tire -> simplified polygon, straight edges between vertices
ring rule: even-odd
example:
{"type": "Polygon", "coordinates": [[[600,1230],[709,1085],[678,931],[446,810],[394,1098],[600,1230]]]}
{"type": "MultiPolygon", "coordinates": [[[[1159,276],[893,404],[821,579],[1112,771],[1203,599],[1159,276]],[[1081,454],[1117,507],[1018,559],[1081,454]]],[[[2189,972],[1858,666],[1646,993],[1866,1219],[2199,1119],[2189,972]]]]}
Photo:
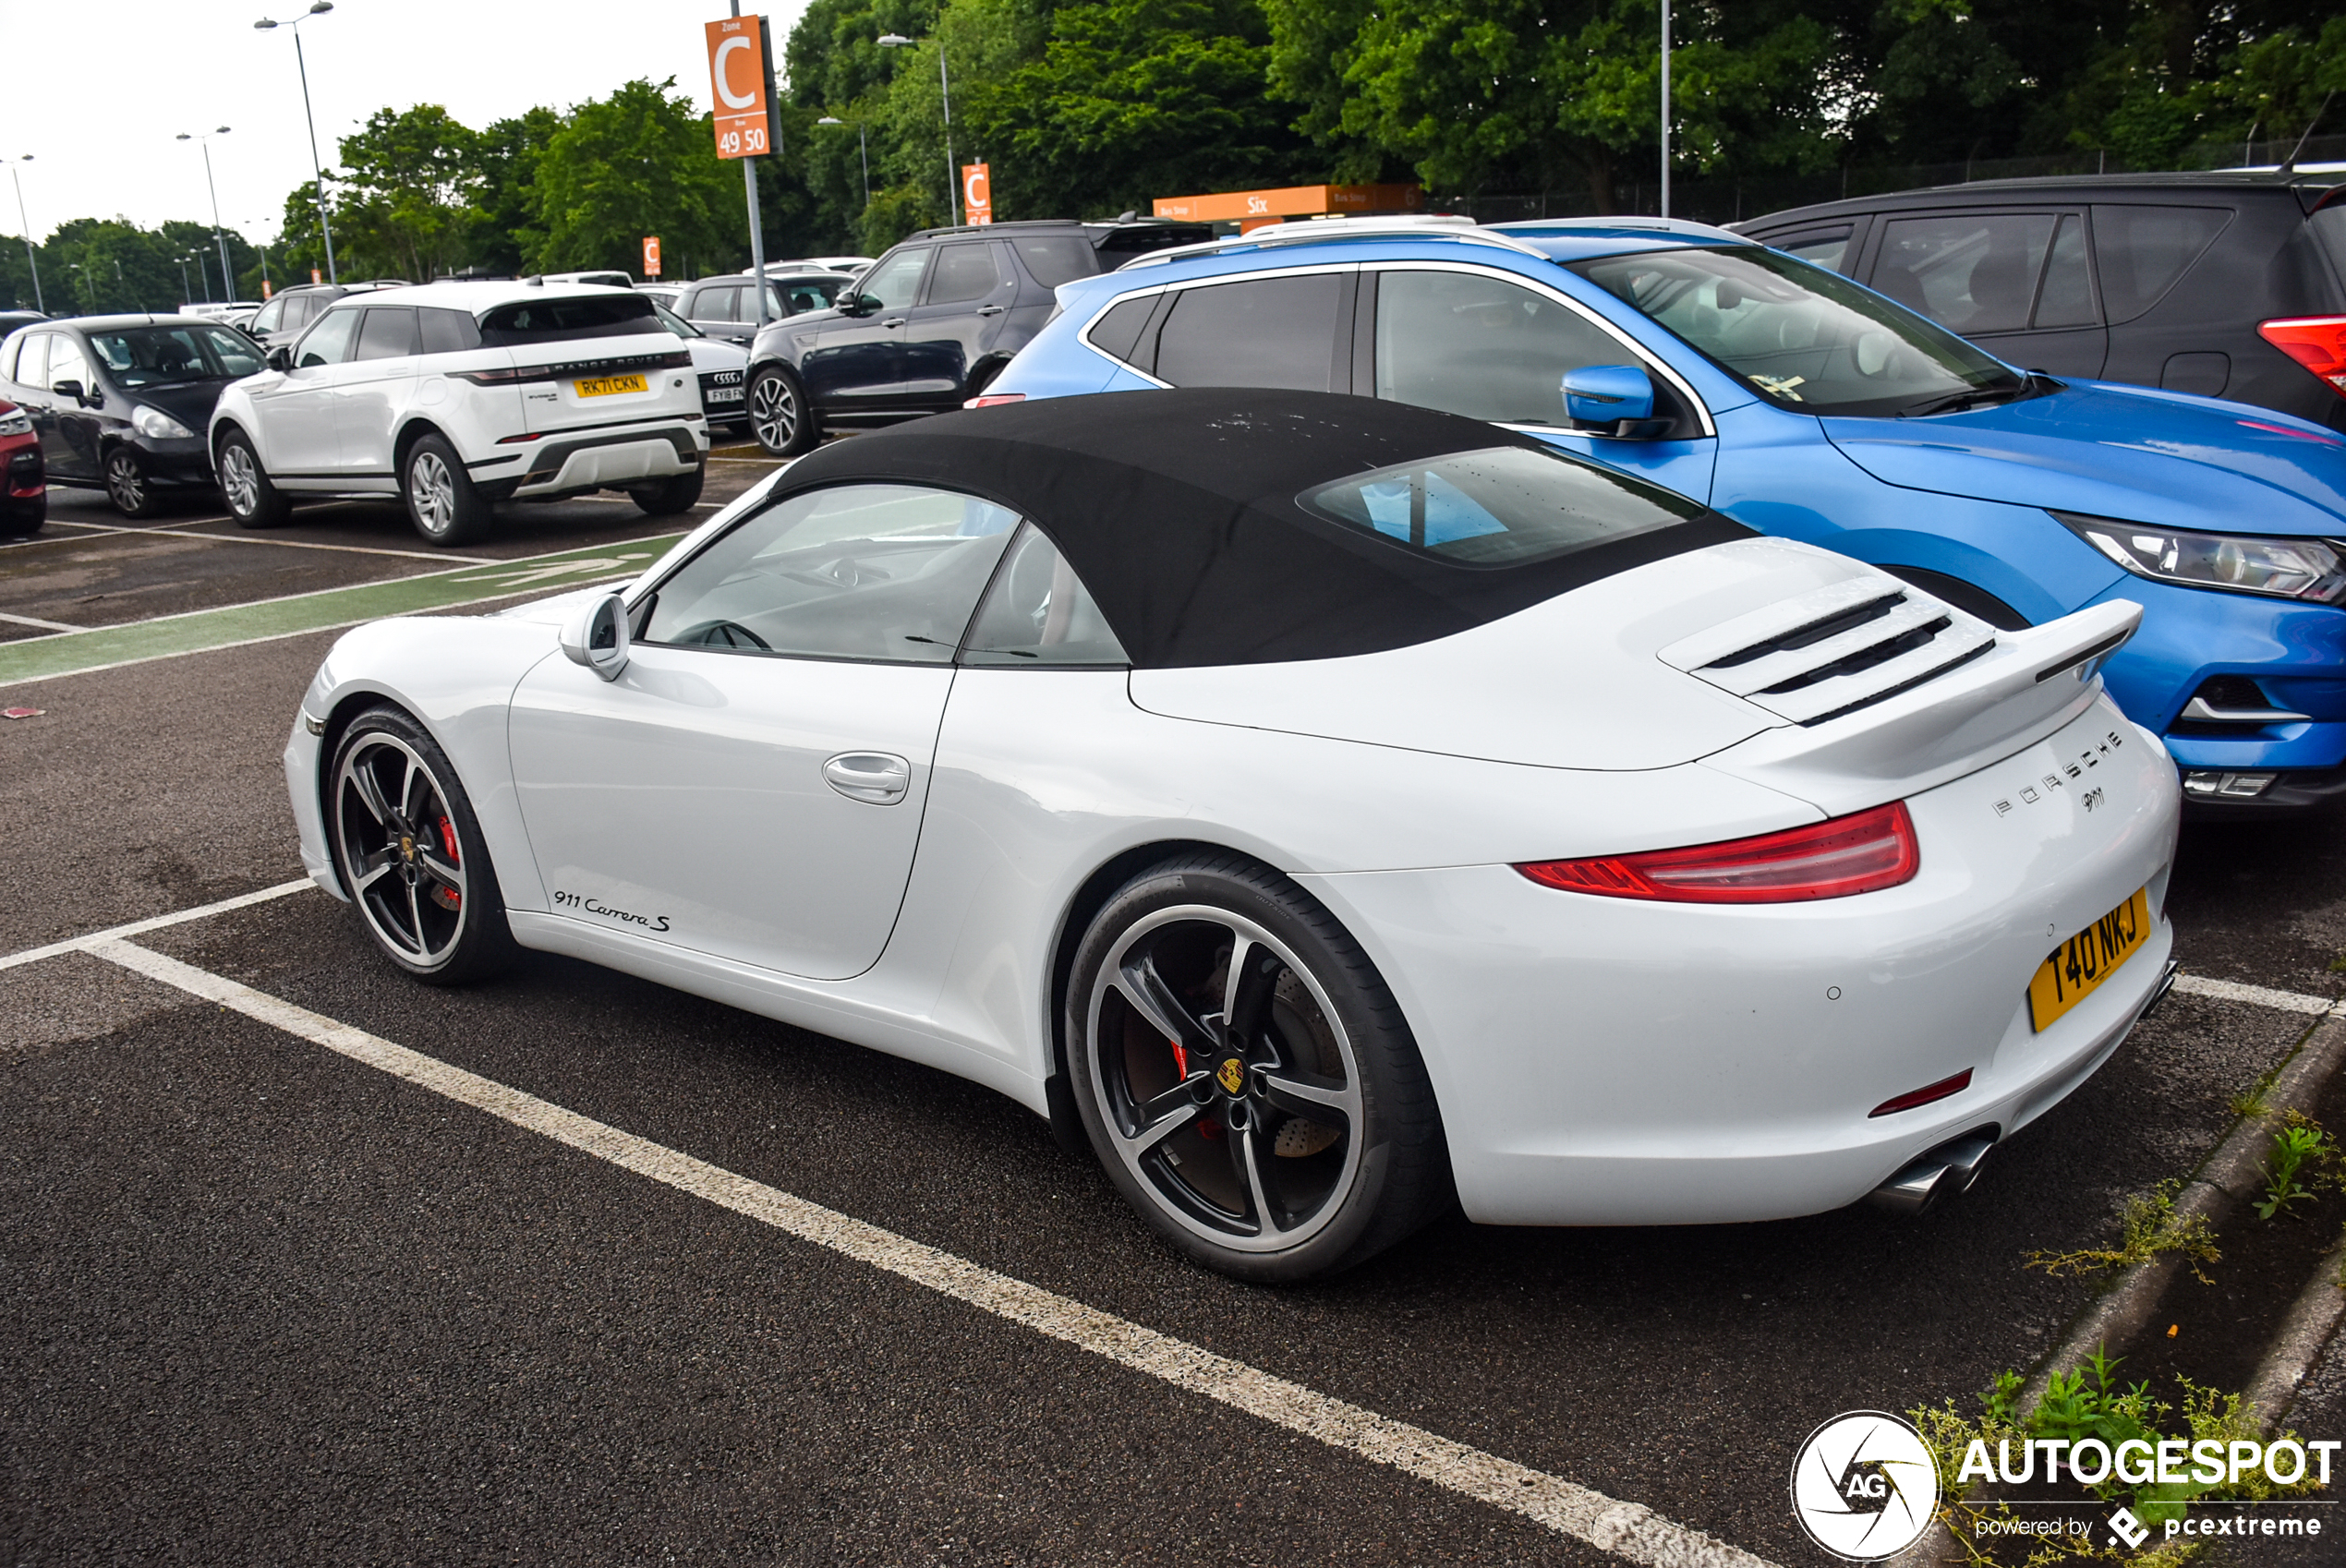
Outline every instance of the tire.
{"type": "Polygon", "coordinates": [[[161,507],[155,490],[144,474],[137,450],[127,446],[115,446],[103,458],[103,472],[108,498],[118,513],[133,520],[151,517],[161,507]]]}
{"type": "Polygon", "coordinates": [[[1288,879],[1232,853],[1175,858],[1141,874],[1110,898],[1086,932],[1073,962],[1066,1021],[1069,1082],[1086,1135],[1114,1185],[1153,1227],[1193,1260],[1226,1274],[1263,1284],[1292,1284],[1355,1265],[1411,1234],[1453,1200],[1448,1161],[1433,1091],[1406,1020],[1371,960],[1324,908],[1288,879]]]}
{"type": "Polygon", "coordinates": [[[697,467],[691,473],[675,476],[657,485],[634,488],[628,493],[638,508],[649,516],[676,516],[690,510],[699,501],[705,480],[705,468],[697,467]]]}
{"type": "Polygon", "coordinates": [[[241,526],[257,529],[282,526],[291,518],[291,502],[272,484],[249,438],[243,431],[232,428],[222,438],[217,452],[217,467],[224,501],[231,514],[241,526]]]}
{"type": "Polygon", "coordinates": [[[347,729],[337,746],[328,778],[326,826],[335,867],[368,934],[385,957],[411,976],[432,984],[458,984],[489,977],[507,968],[517,957],[492,864],[474,812],[448,758],[425,729],[404,710],[386,705],[364,711],[347,729]]]}
{"type": "Polygon", "coordinates": [[[460,458],[445,438],[435,432],[422,435],[408,448],[401,462],[400,491],[412,525],[428,542],[444,547],[468,543],[487,531],[493,515],[490,502],[475,488],[460,458]]]}
{"type": "Polygon", "coordinates": [[[813,449],[819,440],[819,430],[799,379],[785,367],[770,365],[756,374],[749,384],[746,400],[751,433],[763,448],[775,456],[794,457],[813,449]]]}

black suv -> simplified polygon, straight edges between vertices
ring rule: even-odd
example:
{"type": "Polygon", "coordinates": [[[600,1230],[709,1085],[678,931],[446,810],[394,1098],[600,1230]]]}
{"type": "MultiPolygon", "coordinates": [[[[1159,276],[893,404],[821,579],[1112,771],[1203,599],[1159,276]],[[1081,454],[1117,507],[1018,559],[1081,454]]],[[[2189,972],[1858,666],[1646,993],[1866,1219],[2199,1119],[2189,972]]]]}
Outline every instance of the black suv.
{"type": "Polygon", "coordinates": [[[2346,187],[2334,175],[2218,173],[2006,179],[1863,198],[1783,211],[1734,225],[1739,232],[1850,276],[1958,332],[2011,364],[2060,376],[2128,382],[2259,404],[2346,430],[2346,187]]]}
{"type": "Polygon", "coordinates": [[[329,283],[298,285],[277,291],[241,330],[265,348],[290,347],[305,329],[334,301],[347,296],[381,288],[410,286],[401,279],[357,280],[349,284],[329,283]]]}
{"type": "Polygon", "coordinates": [[[1033,221],[919,231],[880,257],[833,309],[776,322],[756,336],[751,352],[748,404],[753,432],[763,446],[780,456],[810,450],[826,428],[874,428],[958,407],[983,389],[1050,318],[1058,284],[1112,270],[1142,253],[1213,238],[1210,225],[1136,219],[1129,215],[1114,222],[1033,221]]]}

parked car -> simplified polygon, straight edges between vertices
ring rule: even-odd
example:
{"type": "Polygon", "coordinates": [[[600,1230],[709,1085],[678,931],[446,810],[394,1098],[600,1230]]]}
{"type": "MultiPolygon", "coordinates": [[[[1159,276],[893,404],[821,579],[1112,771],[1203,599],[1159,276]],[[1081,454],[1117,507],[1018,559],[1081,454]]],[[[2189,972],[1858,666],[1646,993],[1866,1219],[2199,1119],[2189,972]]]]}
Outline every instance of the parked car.
{"type": "Polygon", "coordinates": [[[2259,404],[2346,430],[2346,187],[2336,174],[2291,176],[2247,173],[2195,173],[2001,180],[1870,197],[1777,212],[1735,225],[1737,231],[1845,274],[1960,332],[2008,363],[2062,377],[2121,381],[2259,404]]]}
{"type": "Polygon", "coordinates": [[[237,300],[222,302],[183,303],[179,314],[214,321],[240,330],[245,330],[265,303],[258,300],[237,300]]]}
{"type": "Polygon", "coordinates": [[[1458,1200],[1472,1220],[1514,1224],[1715,1224],[1816,1212],[1871,1196],[1906,1210],[1965,1186],[1989,1150],[2083,1083],[2168,984],[2177,784],[2156,739],[2121,716],[2092,669],[2142,613],[2116,603],[2003,635],[1919,594],[1898,611],[1915,662],[1858,661],[1808,628],[1908,590],[1858,561],[1751,531],[1668,490],[1470,419],[1318,392],[1210,390],[989,407],[833,445],[771,477],[637,581],[486,617],[383,621],[342,637],[304,695],[285,758],[303,862],[398,972],[443,985],[491,973],[525,947],[578,957],[973,1078],[1049,1117],[1170,1244],[1232,1275],[1284,1283],[1358,1263],[1458,1200]]]}
{"type": "Polygon", "coordinates": [[[744,388],[747,352],[741,344],[711,338],[654,298],[654,311],[663,325],[687,343],[700,390],[702,405],[712,429],[720,426],[736,435],[747,429],[744,388]]]}
{"type": "Polygon", "coordinates": [[[635,287],[633,276],[623,271],[603,270],[558,273],[542,274],[542,281],[547,283],[585,284],[622,288],[635,287]]]}
{"type": "Polygon", "coordinates": [[[872,265],[875,259],[860,256],[840,255],[802,258],[787,261],[768,263],[768,271],[792,271],[808,268],[819,269],[853,274],[858,273],[872,265]]]}
{"type": "Polygon", "coordinates": [[[379,289],[411,286],[401,280],[386,279],[340,283],[297,285],[278,291],[242,329],[266,350],[292,344],[335,300],[379,289]]]}
{"type": "Polygon", "coordinates": [[[39,438],[29,415],[12,403],[0,399],[0,535],[22,536],[39,532],[46,519],[46,478],[39,438]]]}
{"type": "Polygon", "coordinates": [[[635,289],[662,307],[672,311],[683,289],[683,285],[658,283],[638,283],[635,289]]]}
{"type": "Polygon", "coordinates": [[[202,431],[227,385],[263,368],[260,350],[247,336],[224,326],[194,318],[143,315],[77,318],[20,329],[0,343],[0,394],[29,416],[42,448],[48,483],[104,490],[116,511],[132,519],[153,514],[170,493],[211,491],[214,482],[202,431]]]}
{"type": "Polygon", "coordinates": [[[0,310],[0,335],[4,335],[20,327],[46,320],[52,319],[38,310],[0,310]]]}
{"type": "Polygon", "coordinates": [[[750,407],[753,431],[769,452],[789,456],[813,448],[825,428],[869,428],[949,409],[978,394],[1052,315],[1058,285],[1112,269],[1136,256],[1211,237],[1211,226],[1147,220],[1108,223],[1038,221],[920,231],[871,264],[834,311],[777,323],[756,336],[751,354],[750,407]]]}
{"type": "MultiPolygon", "coordinates": [[[[708,336],[746,346],[759,329],[755,282],[747,273],[700,280],[687,286],[673,309],[708,336]]],[[[851,280],[832,271],[812,269],[792,272],[769,272],[767,278],[767,320],[771,321],[828,309],[851,280]]]]}
{"type": "Polygon", "coordinates": [[[699,498],[708,438],[690,351],[659,320],[652,302],[630,291],[554,285],[526,280],[362,292],[335,301],[290,348],[271,349],[266,371],[229,387],[210,420],[210,445],[229,512],[247,527],[282,524],[297,496],[400,496],[417,532],[433,544],[457,544],[487,530],[496,501],[550,499],[609,488],[627,493],[647,514],[668,516],[689,511],[699,498]]]}
{"type": "Polygon", "coordinates": [[[2122,599],[2145,606],[2143,631],[2109,663],[2110,686],[2128,714],[2161,733],[2182,767],[2187,798],[2204,810],[2309,805],[2346,792],[2346,443],[2332,430],[2275,412],[2179,393],[2030,375],[1839,274],[1705,224],[1612,218],[1476,227],[1359,219],[1283,226],[1143,260],[1060,290],[1063,311],[993,384],[988,396],[1030,398],[1180,385],[1276,385],[1338,390],[1478,416],[1665,484],[1765,532],[1815,542],[1874,563],[2007,631],[2122,599]]]}

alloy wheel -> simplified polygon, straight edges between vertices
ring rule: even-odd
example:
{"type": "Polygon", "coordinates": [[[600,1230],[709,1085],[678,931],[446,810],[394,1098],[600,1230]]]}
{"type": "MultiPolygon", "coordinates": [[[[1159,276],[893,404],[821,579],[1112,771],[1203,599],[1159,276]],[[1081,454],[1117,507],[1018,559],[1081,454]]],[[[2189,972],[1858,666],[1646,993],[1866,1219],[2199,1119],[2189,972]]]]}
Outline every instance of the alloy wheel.
{"type": "Polygon", "coordinates": [[[786,375],[771,374],[760,378],[750,390],[750,415],[753,432],[759,442],[774,452],[788,448],[798,434],[800,415],[796,395],[786,375]]]}
{"type": "Polygon", "coordinates": [[[117,511],[127,516],[138,516],[147,505],[147,489],[135,455],[128,451],[118,450],[107,456],[105,475],[109,497],[117,511]]]}
{"type": "Polygon", "coordinates": [[[220,478],[224,498],[233,512],[240,517],[250,517],[260,509],[260,481],[256,462],[249,449],[239,442],[230,442],[222,452],[220,461],[220,478]]]}
{"type": "Polygon", "coordinates": [[[350,750],[335,780],[334,824],[344,869],[353,897],[378,937],[417,967],[429,969],[447,961],[465,934],[467,882],[457,829],[443,789],[417,753],[395,736],[375,733],[350,750]]]}
{"type": "Polygon", "coordinates": [[[1087,1002],[1086,1062],[1118,1157],[1153,1200],[1181,1226],[1225,1248],[1266,1252],[1300,1246],[1333,1221],[1359,1175],[1363,1109],[1360,1067],[1335,1007],[1312,973],[1267,930],[1233,912],[1203,905],[1158,910],[1122,934],[1103,964],[1087,1002]]]}
{"type": "Polygon", "coordinates": [[[436,451],[419,450],[410,459],[408,470],[408,496],[418,528],[434,538],[448,532],[453,525],[455,510],[454,484],[451,470],[436,451]]]}

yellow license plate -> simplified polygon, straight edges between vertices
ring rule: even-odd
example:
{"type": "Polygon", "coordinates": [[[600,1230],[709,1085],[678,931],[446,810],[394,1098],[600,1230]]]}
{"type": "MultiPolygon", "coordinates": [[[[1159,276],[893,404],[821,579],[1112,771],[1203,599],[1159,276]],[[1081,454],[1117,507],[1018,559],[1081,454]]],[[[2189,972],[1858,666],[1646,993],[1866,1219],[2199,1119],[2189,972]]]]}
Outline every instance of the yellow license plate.
{"type": "Polygon", "coordinates": [[[2044,961],[2029,983],[2028,995],[2033,1029],[2041,1032],[2087,996],[2147,941],[2150,932],[2146,888],[2062,945],[2044,961]]]}
{"type": "Polygon", "coordinates": [[[647,391],[647,381],[642,374],[605,378],[582,380],[574,381],[576,395],[584,398],[647,391]]]}

